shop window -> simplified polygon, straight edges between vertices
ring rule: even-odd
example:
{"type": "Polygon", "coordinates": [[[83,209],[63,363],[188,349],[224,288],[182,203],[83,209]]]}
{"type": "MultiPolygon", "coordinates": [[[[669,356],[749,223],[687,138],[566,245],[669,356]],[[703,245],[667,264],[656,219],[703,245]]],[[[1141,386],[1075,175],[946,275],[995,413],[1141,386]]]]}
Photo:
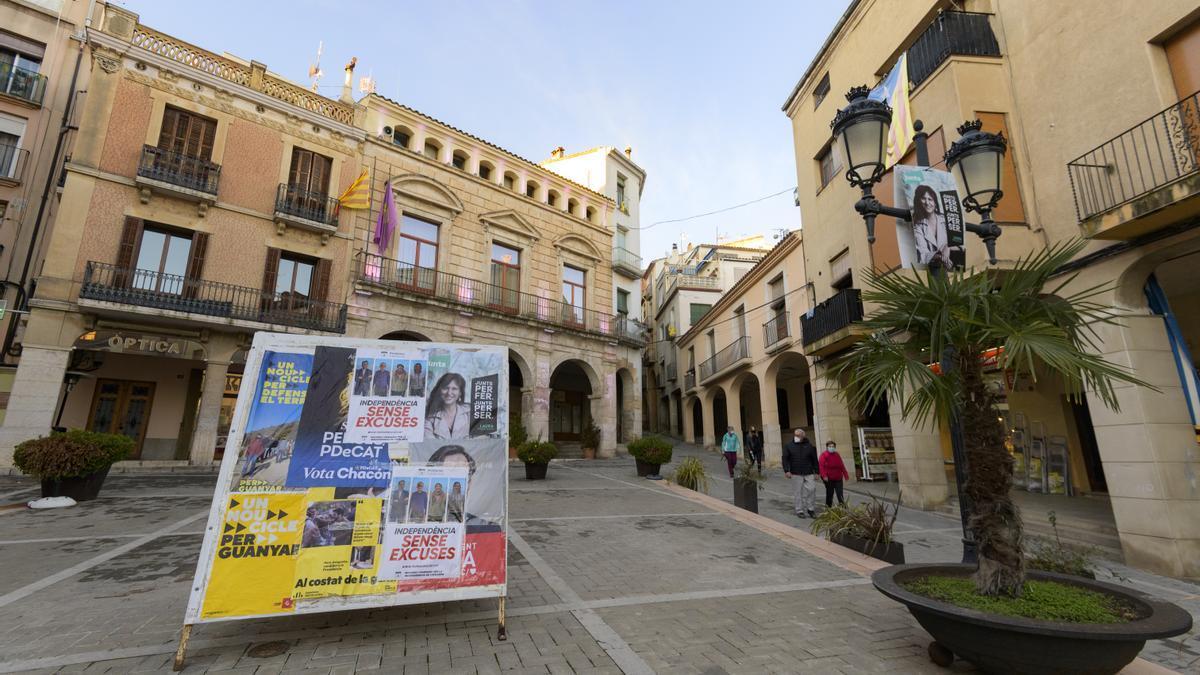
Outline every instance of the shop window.
{"type": "Polygon", "coordinates": [[[519,310],[520,277],[521,271],[521,254],[518,249],[499,243],[493,242],[491,258],[491,274],[494,298],[489,299],[492,305],[506,311],[515,312],[519,310]]]}

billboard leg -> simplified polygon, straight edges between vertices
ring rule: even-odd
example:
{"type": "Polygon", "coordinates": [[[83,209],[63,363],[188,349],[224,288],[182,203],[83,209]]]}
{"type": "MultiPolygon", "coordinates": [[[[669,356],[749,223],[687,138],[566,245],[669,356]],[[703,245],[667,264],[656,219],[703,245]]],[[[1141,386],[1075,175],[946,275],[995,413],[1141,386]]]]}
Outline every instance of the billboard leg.
{"type": "Polygon", "coordinates": [[[499,609],[498,624],[497,639],[500,641],[507,641],[507,635],[505,621],[505,609],[506,597],[500,595],[499,600],[499,609]]]}
{"type": "Polygon", "coordinates": [[[184,624],[181,632],[179,645],[176,651],[172,670],[176,672],[181,671],[184,667],[185,657],[187,646],[192,628],[192,624],[184,624]]]}

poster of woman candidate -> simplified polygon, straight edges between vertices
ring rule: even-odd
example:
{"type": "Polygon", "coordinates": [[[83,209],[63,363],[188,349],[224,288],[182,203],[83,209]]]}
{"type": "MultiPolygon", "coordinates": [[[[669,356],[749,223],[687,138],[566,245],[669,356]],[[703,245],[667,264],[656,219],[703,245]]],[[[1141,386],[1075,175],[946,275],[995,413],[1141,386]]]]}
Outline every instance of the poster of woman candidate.
{"type": "Polygon", "coordinates": [[[213,621],[505,596],[506,576],[508,360],[506,348],[485,345],[420,343],[257,333],[243,379],[256,385],[242,387],[230,429],[228,452],[223,460],[185,617],[185,625],[213,621]],[[359,417],[367,420],[363,437],[352,433],[359,417]],[[371,429],[399,429],[405,434],[373,433],[371,429]]]}
{"type": "Polygon", "coordinates": [[[955,179],[951,173],[926,167],[895,165],[894,197],[897,207],[911,209],[912,223],[897,220],[897,234],[902,267],[924,269],[935,265],[947,270],[961,269],[965,265],[964,222],[955,179]]]}

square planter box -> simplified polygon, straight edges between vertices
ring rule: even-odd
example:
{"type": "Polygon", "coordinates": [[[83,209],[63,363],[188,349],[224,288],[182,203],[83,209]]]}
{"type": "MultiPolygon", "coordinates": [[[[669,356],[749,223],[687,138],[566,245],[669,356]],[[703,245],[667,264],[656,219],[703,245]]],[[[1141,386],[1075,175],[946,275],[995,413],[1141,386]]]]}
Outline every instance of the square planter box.
{"type": "Polygon", "coordinates": [[[63,496],[70,497],[77,502],[94,500],[97,496],[106,477],[111,467],[106,467],[101,470],[84,477],[68,478],[57,480],[41,480],[41,491],[42,497],[56,497],[63,496]]]}
{"type": "Polygon", "coordinates": [[[659,473],[661,465],[649,463],[643,461],[635,458],[637,473],[638,477],[646,477],[652,475],[656,475],[659,473]]]}
{"type": "Polygon", "coordinates": [[[734,502],[737,507],[750,511],[754,513],[758,513],[758,485],[757,481],[738,478],[734,478],[734,502]]]}

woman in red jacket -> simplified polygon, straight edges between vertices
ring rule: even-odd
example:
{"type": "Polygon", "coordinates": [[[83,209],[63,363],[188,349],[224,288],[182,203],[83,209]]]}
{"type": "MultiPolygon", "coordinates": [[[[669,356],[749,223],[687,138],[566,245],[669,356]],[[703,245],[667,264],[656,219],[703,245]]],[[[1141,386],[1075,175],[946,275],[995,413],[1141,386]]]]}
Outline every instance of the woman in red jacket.
{"type": "Polygon", "coordinates": [[[824,451],[819,458],[819,470],[820,476],[825,483],[826,491],[825,499],[827,508],[831,507],[835,491],[840,506],[845,504],[843,489],[844,480],[849,480],[849,474],[840,455],[836,450],[836,443],[828,440],[824,451]]]}

